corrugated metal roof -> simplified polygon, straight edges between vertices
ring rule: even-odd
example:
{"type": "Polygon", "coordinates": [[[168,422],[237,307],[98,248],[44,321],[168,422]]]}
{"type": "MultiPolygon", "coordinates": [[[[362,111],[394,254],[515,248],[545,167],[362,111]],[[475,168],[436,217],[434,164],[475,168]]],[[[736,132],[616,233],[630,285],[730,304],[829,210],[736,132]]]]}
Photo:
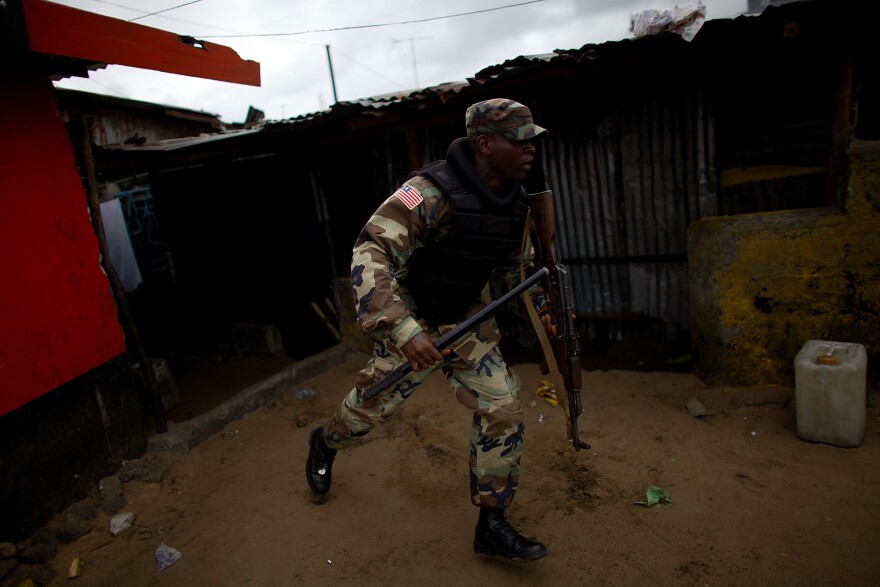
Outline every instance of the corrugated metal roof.
{"type": "Polygon", "coordinates": [[[212,113],[200,110],[140,100],[134,100],[132,99],[65,88],[56,88],[55,92],[66,97],[68,101],[79,100],[87,101],[93,103],[104,103],[122,106],[131,109],[136,109],[160,111],[170,111],[187,115],[191,115],[199,119],[218,119],[220,115],[216,113],[212,113]]]}
{"type": "MultiPolygon", "coordinates": [[[[447,101],[448,97],[455,95],[470,85],[468,81],[460,81],[456,82],[449,82],[417,90],[409,90],[367,97],[359,99],[346,101],[340,101],[328,108],[320,111],[300,115],[286,119],[265,121],[265,126],[294,125],[298,123],[319,121],[334,118],[340,115],[362,112],[368,116],[371,110],[377,111],[400,105],[418,101],[425,101],[431,98],[436,98],[443,102],[447,101]]],[[[378,115],[378,111],[371,114],[378,115]]]]}
{"type": "Polygon", "coordinates": [[[134,144],[108,145],[101,147],[105,151],[117,151],[121,152],[128,151],[173,151],[190,147],[212,143],[254,134],[260,132],[260,128],[249,129],[231,130],[220,133],[204,134],[197,137],[190,137],[170,139],[139,145],[134,144]]]}

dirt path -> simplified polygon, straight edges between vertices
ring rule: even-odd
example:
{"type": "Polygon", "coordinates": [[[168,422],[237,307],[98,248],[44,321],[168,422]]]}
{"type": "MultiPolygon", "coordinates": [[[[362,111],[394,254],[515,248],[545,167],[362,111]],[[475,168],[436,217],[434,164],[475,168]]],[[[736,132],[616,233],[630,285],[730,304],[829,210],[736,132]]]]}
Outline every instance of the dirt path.
{"type": "Polygon", "coordinates": [[[152,453],[145,457],[168,464],[162,483],[127,482],[125,510],[136,513],[134,528],[114,538],[108,531],[110,516],[100,513],[92,533],[60,549],[52,564],[60,576],[51,585],[109,586],[182,585],[550,585],[880,585],[880,411],[869,408],[863,445],[853,450],[803,442],[796,437],[792,389],[776,388],[750,390],[709,388],[692,375],[617,371],[585,373],[582,435],[594,449],[577,453],[565,445],[562,410],[529,398],[541,379],[535,365],[517,364],[527,405],[527,438],[523,477],[511,518],[521,531],[545,542],[550,555],[534,564],[512,564],[472,554],[473,529],[477,513],[467,496],[467,442],[470,414],[454,400],[440,376],[433,376],[390,423],[376,431],[365,446],[338,455],[332,490],[323,503],[314,503],[303,476],[310,426],[325,419],[350,386],[365,357],[360,355],[301,386],[318,394],[299,400],[293,388],[280,400],[231,423],[186,454],[152,453]],[[154,553],[162,542],[182,552],[181,560],[157,573],[154,553]],[[667,491],[673,504],[647,508],[636,504],[653,484],[667,491]],[[684,406],[694,396],[714,414],[701,418],[690,417],[684,406]],[[84,561],[83,574],[72,584],[66,579],[68,564],[77,555],[84,561]]]}

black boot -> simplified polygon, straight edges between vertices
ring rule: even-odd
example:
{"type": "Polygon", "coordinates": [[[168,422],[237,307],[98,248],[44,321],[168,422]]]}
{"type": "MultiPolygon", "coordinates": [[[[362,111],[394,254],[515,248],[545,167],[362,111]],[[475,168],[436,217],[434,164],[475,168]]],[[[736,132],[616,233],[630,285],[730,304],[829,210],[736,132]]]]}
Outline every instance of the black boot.
{"type": "Polygon", "coordinates": [[[309,452],[306,465],[306,475],[308,483],[313,492],[322,495],[328,493],[331,483],[332,465],[336,455],[337,451],[327,446],[324,437],[323,429],[317,426],[310,435],[309,446],[309,452]]]}
{"type": "Polygon", "coordinates": [[[479,520],[476,528],[474,544],[474,553],[491,556],[499,555],[506,559],[532,561],[546,556],[547,552],[543,544],[534,540],[527,539],[518,533],[505,518],[503,510],[488,508],[481,508],[479,520]]]}

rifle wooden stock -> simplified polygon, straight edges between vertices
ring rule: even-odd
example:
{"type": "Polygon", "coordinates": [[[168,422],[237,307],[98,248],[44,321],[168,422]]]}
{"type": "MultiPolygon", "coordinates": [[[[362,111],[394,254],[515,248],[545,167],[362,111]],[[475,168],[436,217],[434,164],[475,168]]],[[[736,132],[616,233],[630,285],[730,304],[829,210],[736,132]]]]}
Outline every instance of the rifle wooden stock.
{"type": "Polygon", "coordinates": [[[581,397],[582,375],[578,337],[574,322],[574,306],[572,298],[570,279],[567,269],[560,261],[556,243],[556,223],[552,190],[529,195],[529,202],[538,242],[539,253],[538,264],[549,271],[545,291],[549,299],[551,311],[557,334],[550,339],[553,354],[566,389],[567,401],[567,422],[568,436],[577,452],[582,448],[589,449],[590,445],[579,440],[578,419],[583,412],[581,397]]]}
{"type": "MultiPolygon", "coordinates": [[[[442,350],[465,335],[473,328],[496,313],[502,306],[549,274],[549,269],[542,268],[521,282],[509,291],[457,325],[454,329],[444,334],[434,342],[435,349],[442,350]]],[[[411,365],[407,362],[390,373],[380,381],[367,388],[363,393],[364,399],[372,399],[384,390],[397,382],[412,371],[411,365]]]]}

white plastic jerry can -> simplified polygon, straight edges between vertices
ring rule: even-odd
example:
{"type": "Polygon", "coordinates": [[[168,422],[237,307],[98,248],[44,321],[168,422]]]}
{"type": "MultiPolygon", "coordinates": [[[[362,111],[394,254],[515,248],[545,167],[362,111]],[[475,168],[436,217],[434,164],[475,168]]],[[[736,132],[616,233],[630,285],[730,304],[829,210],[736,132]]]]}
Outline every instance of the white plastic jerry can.
{"type": "Polygon", "coordinates": [[[821,442],[843,447],[857,447],[862,443],[865,429],[867,354],[863,345],[855,343],[813,340],[805,343],[795,358],[797,429],[798,436],[806,441],[821,442]]]}

